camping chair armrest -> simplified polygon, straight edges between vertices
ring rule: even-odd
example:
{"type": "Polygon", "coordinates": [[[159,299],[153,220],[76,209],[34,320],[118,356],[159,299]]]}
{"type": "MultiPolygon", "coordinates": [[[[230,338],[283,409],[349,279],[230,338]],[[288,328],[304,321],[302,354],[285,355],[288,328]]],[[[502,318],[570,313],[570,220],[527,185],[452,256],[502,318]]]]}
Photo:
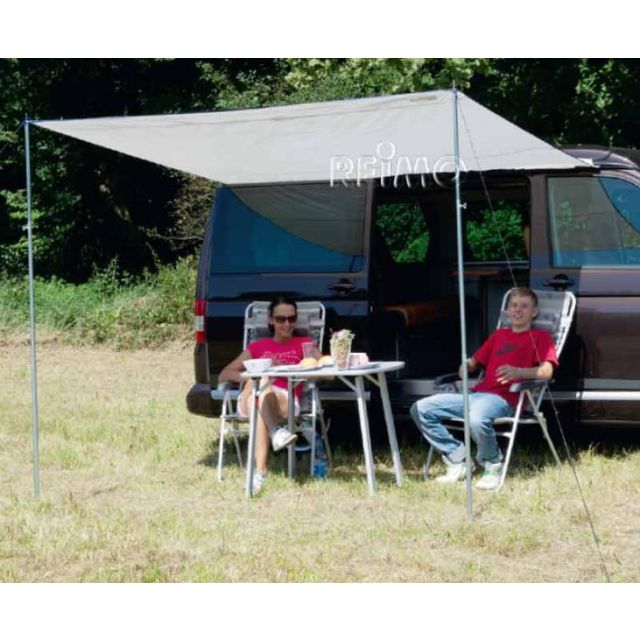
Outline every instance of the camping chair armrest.
{"type": "Polygon", "coordinates": [[[458,373],[450,373],[441,375],[436,377],[433,382],[433,387],[436,389],[453,385],[460,380],[458,373]]]}
{"type": "Polygon", "coordinates": [[[540,380],[527,380],[512,384],[509,389],[509,391],[514,392],[522,392],[520,391],[539,389],[546,385],[552,381],[540,380]]]}
{"type": "Polygon", "coordinates": [[[232,389],[231,387],[234,383],[227,381],[218,382],[217,388],[211,390],[211,397],[216,400],[222,400],[228,397],[234,398],[239,395],[239,391],[236,389],[232,389]]]}
{"type": "MultiPolygon", "coordinates": [[[[437,390],[445,389],[451,387],[458,391],[458,383],[462,380],[457,372],[455,373],[444,374],[435,378],[433,382],[433,388],[437,390]]],[[[476,376],[468,378],[471,383],[477,382],[476,376]]]]}

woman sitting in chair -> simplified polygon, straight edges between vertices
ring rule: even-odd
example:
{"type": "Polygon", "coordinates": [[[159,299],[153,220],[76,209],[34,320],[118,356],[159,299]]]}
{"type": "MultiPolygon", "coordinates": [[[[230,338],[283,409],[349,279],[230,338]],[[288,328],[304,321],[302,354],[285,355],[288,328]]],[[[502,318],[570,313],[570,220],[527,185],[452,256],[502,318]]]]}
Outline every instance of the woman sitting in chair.
{"type": "MultiPolygon", "coordinates": [[[[313,341],[307,336],[293,336],[297,320],[297,305],[293,299],[280,295],[269,305],[268,322],[273,336],[251,342],[244,351],[220,372],[219,381],[241,382],[240,374],[244,371],[243,361],[254,358],[272,358],[272,365],[297,365],[303,358],[303,344],[313,341]]],[[[274,451],[278,451],[291,444],[297,439],[297,435],[292,433],[284,426],[288,419],[289,402],[294,402],[294,414],[299,416],[300,408],[301,385],[295,388],[293,398],[289,398],[286,378],[277,378],[269,379],[265,377],[260,382],[262,390],[259,397],[256,442],[256,471],[253,478],[253,491],[258,492],[266,479],[270,437],[274,451]]],[[[250,412],[251,384],[245,384],[238,399],[238,413],[247,418],[250,412]]],[[[313,357],[319,357],[320,353],[316,349],[313,357]]]]}

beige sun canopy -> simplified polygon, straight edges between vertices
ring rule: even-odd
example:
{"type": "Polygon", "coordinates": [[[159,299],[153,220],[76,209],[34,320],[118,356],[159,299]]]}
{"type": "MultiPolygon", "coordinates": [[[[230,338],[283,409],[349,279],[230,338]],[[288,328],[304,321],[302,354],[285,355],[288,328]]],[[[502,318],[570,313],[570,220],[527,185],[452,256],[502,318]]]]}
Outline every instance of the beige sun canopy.
{"type": "MultiPolygon", "coordinates": [[[[435,91],[422,93],[222,112],[149,116],[132,116],[34,122],[38,126],[94,144],[178,170],[232,185],[240,185],[312,181],[347,181],[418,174],[451,173],[453,169],[453,91],[435,91]]],[[[583,162],[569,156],[516,126],[459,92],[460,168],[465,171],[567,169],[586,166],[583,162]]]]}

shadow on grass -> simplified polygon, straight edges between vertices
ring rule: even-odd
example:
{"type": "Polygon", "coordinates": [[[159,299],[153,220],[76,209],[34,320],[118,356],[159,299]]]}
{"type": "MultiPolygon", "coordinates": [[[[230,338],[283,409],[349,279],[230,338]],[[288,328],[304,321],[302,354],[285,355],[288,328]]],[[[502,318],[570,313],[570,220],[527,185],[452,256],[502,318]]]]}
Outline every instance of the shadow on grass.
{"type": "MultiPolygon", "coordinates": [[[[608,457],[622,457],[640,449],[640,428],[563,426],[565,444],[555,420],[551,417],[549,426],[550,434],[562,463],[566,462],[569,454],[574,461],[589,452],[608,457]]],[[[523,479],[531,478],[556,464],[539,427],[521,427],[518,433],[508,474],[523,479]]],[[[423,477],[423,465],[427,458],[428,448],[411,423],[399,419],[396,424],[400,446],[404,478],[420,481],[423,477]]],[[[362,445],[353,441],[334,444],[331,478],[345,482],[361,480],[366,483],[362,445]]],[[[395,484],[395,476],[388,441],[378,437],[374,442],[374,457],[377,483],[381,485],[395,484]]],[[[296,459],[296,479],[303,483],[317,480],[309,476],[309,454],[297,454],[296,459]]],[[[197,463],[216,469],[218,461],[218,440],[211,440],[207,453],[197,463]]],[[[270,467],[275,471],[287,473],[287,451],[270,454],[270,467]]],[[[230,442],[225,445],[224,467],[239,469],[234,445],[230,442]]],[[[445,470],[436,454],[430,475],[434,477],[445,470]]],[[[241,442],[241,450],[244,464],[247,441],[245,437],[241,442]]],[[[505,444],[503,439],[498,439],[501,445],[505,444]]]]}
{"type": "MultiPolygon", "coordinates": [[[[619,457],[638,451],[640,447],[640,427],[589,426],[580,426],[565,430],[565,437],[570,450],[574,456],[587,451],[591,451],[606,457],[619,457]]],[[[554,442],[562,441],[556,428],[557,437],[554,433],[554,442]]]]}
{"type": "MultiPolygon", "coordinates": [[[[330,471],[330,478],[346,482],[361,480],[366,484],[366,472],[364,466],[364,458],[361,446],[346,445],[336,447],[332,452],[333,465],[330,471]]],[[[395,484],[396,480],[390,453],[387,445],[386,449],[382,446],[374,448],[374,462],[377,482],[381,485],[388,484],[395,484]]],[[[310,458],[308,453],[296,454],[296,479],[304,484],[310,481],[316,482],[318,479],[311,476],[309,472],[310,458]]],[[[286,450],[276,453],[270,452],[269,467],[276,472],[288,473],[288,456],[286,450]]],[[[216,470],[218,462],[218,440],[210,441],[208,451],[197,463],[216,470]]],[[[223,470],[240,469],[234,446],[231,442],[225,445],[223,470]]],[[[406,477],[421,475],[421,463],[419,469],[409,469],[405,467],[404,454],[401,452],[404,475],[406,477]]],[[[246,438],[240,441],[243,463],[246,461],[246,449],[247,443],[246,438]]],[[[417,457],[412,452],[411,459],[417,457]]]]}

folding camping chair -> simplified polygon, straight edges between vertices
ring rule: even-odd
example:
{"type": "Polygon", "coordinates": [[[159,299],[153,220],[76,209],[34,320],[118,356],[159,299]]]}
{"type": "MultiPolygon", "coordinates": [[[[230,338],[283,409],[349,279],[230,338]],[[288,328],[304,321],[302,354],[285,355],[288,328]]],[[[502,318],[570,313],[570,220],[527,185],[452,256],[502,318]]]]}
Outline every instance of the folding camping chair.
{"type": "MultiPolygon", "coordinates": [[[[519,425],[539,425],[557,464],[561,463],[549,434],[545,417],[541,410],[541,405],[551,381],[529,380],[512,384],[509,390],[520,393],[514,417],[497,418],[493,423],[498,437],[507,439],[508,443],[498,489],[502,487],[505,480],[517,432],[519,425]]],[[[535,291],[538,298],[538,313],[532,324],[532,328],[547,330],[553,337],[559,359],[572,323],[576,305],[576,297],[569,291],[557,292],[535,291]]],[[[459,378],[457,373],[438,377],[434,382],[434,388],[444,390],[448,388],[459,392],[457,385],[459,378]]],[[[503,297],[497,328],[502,328],[510,326],[507,312],[510,290],[503,297]]],[[[464,430],[464,419],[454,418],[443,422],[447,428],[454,430],[464,430]]],[[[433,447],[430,447],[424,470],[425,479],[427,478],[433,454],[433,447]]]]}
{"type": "MultiPolygon", "coordinates": [[[[239,465],[244,466],[238,436],[248,432],[249,419],[242,416],[238,413],[236,404],[240,391],[227,382],[222,382],[211,393],[212,398],[221,401],[222,407],[219,421],[217,478],[221,481],[224,462],[224,446],[226,437],[230,435],[234,444],[239,465]]],[[[307,382],[305,386],[302,398],[300,415],[296,417],[294,428],[296,432],[302,433],[310,446],[300,445],[296,446],[296,451],[310,451],[310,475],[313,475],[317,441],[316,436],[318,425],[329,464],[331,464],[331,453],[328,440],[327,428],[316,382],[307,382]]],[[[325,306],[317,301],[297,302],[297,322],[294,335],[301,336],[309,335],[318,347],[322,349],[325,325],[325,306]]],[[[253,341],[270,336],[268,320],[268,310],[270,303],[263,301],[254,301],[248,305],[245,311],[243,337],[243,350],[253,341]]]]}

